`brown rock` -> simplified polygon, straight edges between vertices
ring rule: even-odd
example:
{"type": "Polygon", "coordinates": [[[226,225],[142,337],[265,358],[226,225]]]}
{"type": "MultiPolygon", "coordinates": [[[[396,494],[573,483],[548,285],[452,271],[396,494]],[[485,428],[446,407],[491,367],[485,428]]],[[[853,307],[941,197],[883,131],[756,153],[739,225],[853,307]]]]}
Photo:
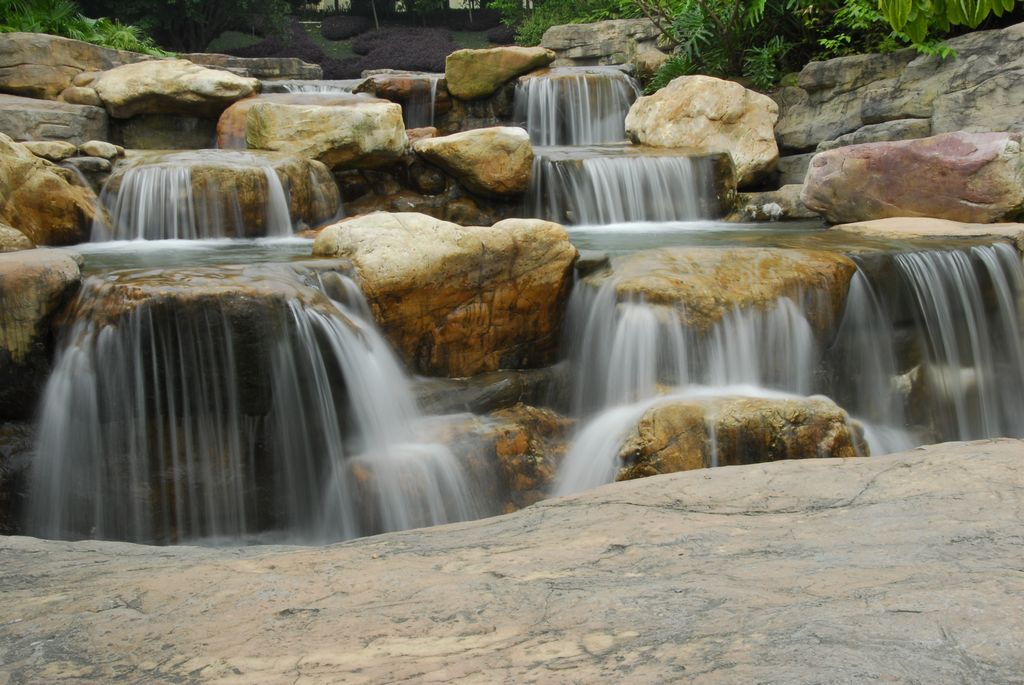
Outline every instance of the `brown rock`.
{"type": "Polygon", "coordinates": [[[60,100],[67,103],[99,107],[103,107],[102,101],[94,89],[87,87],[81,87],[73,86],[65,89],[60,95],[60,100]]]}
{"type": "Polygon", "coordinates": [[[851,423],[847,413],[826,397],[779,399],[724,397],[707,399],[669,399],[647,411],[628,435],[618,456],[625,464],[616,479],[624,480],[707,467],[746,464],[792,459],[869,456],[860,426],[851,423]]]}
{"type": "Polygon", "coordinates": [[[455,97],[465,100],[473,100],[487,97],[495,93],[502,85],[519,76],[535,69],[549,65],[555,58],[555,53],[549,49],[537,47],[499,47],[479,50],[462,49],[451,53],[446,59],[445,73],[448,91],[455,97]]]}
{"type": "Polygon", "coordinates": [[[524,193],[529,187],[530,177],[534,156],[528,133],[524,129],[513,127],[499,127],[467,131],[447,136],[419,140],[412,146],[416,153],[452,174],[470,191],[487,195],[514,195],[524,193]]]}
{"type": "Polygon", "coordinates": [[[102,141],[92,140],[84,143],[78,146],[78,153],[84,156],[97,157],[108,160],[112,160],[123,154],[123,147],[119,153],[118,147],[110,143],[102,141]]]}
{"type": "MultiPolygon", "coordinates": [[[[124,64],[151,59],[147,56],[131,52],[114,50],[71,39],[39,33],[5,33],[0,41],[0,91],[35,98],[55,100],[72,82],[80,73],[100,71],[124,64]]],[[[86,81],[74,85],[89,85],[86,81]]]]}
{"type": "Polygon", "coordinates": [[[0,253],[13,252],[33,248],[34,246],[30,240],[20,231],[5,224],[0,223],[0,253]]]}
{"type": "Polygon", "coordinates": [[[743,87],[737,83],[706,76],[680,76],[652,95],[638,98],[631,107],[625,123],[627,134],[634,143],[662,147],[685,148],[701,153],[727,152],[733,157],[739,187],[748,186],[772,171],[779,155],[773,128],[778,117],[778,106],[769,97],[743,87]]]}
{"type": "Polygon", "coordinates": [[[768,248],[662,248],[642,251],[613,259],[611,271],[598,272],[587,277],[587,281],[595,285],[610,277],[615,279],[617,294],[623,300],[639,296],[651,304],[674,308],[687,325],[699,331],[708,330],[733,308],[767,307],[783,296],[797,297],[802,294],[813,296],[820,306],[807,308],[809,322],[821,334],[829,333],[841,313],[851,278],[856,269],[854,262],[842,254],[818,251],[768,248]]]}
{"type": "Polygon", "coordinates": [[[41,389],[48,374],[55,336],[50,326],[55,313],[68,302],[79,287],[81,279],[77,255],[61,250],[36,250],[0,255],[0,420],[32,417],[41,389]]]}
{"type": "Polygon", "coordinates": [[[69,183],[70,173],[34,156],[26,147],[0,133],[0,221],[16,227],[36,245],[67,245],[87,240],[95,212],[96,197],[91,189],[69,183]]]}
{"type": "Polygon", "coordinates": [[[319,160],[331,168],[346,167],[371,167],[395,161],[405,152],[407,141],[400,105],[383,101],[354,99],[343,104],[328,106],[313,104],[291,104],[257,101],[248,107],[245,119],[245,140],[248,148],[278,151],[319,160]]]}
{"type": "Polygon", "coordinates": [[[142,114],[175,114],[201,116],[217,116],[232,103],[259,91],[259,80],[241,77],[229,72],[202,67],[185,60],[167,59],[128,64],[105,71],[92,84],[110,115],[122,119],[142,114]]]}
{"type": "Polygon", "coordinates": [[[77,150],[76,145],[63,141],[27,141],[21,144],[34,155],[52,162],[59,162],[76,154],[77,150]]]}
{"type": "Polygon", "coordinates": [[[838,148],[817,154],[812,159],[801,198],[807,207],[821,214],[833,224],[901,216],[926,216],[970,223],[986,223],[1013,220],[1024,215],[1024,157],[1021,153],[1022,134],[1004,133],[970,133],[957,132],[916,140],[864,144],[838,148]]]}
{"type": "Polygon", "coordinates": [[[436,375],[465,376],[501,368],[523,368],[549,363],[555,354],[562,309],[570,286],[572,265],[577,254],[562,226],[541,220],[509,219],[488,227],[463,227],[419,214],[390,214],[378,213],[347,220],[324,229],[314,244],[314,255],[347,257],[352,261],[379,324],[409,366],[417,372],[436,375]]]}

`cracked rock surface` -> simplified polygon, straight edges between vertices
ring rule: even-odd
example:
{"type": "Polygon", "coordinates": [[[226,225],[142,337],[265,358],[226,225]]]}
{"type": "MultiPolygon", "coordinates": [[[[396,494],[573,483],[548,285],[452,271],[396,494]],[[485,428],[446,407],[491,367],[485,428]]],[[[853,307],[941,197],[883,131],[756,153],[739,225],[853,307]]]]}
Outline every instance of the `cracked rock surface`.
{"type": "Polygon", "coordinates": [[[329,547],[157,548],[106,542],[59,542],[0,537],[0,682],[368,682],[596,683],[601,682],[787,683],[1024,683],[1024,441],[1006,440],[943,444],[871,459],[793,461],[686,472],[614,484],[582,495],[550,500],[508,516],[369,538],[329,547]]]}

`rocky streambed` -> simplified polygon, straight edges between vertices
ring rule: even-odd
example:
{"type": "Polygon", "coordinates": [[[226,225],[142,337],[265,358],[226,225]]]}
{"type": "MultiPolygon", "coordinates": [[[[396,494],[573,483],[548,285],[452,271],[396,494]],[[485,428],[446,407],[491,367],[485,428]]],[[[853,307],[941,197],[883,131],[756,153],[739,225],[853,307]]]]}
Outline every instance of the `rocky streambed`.
{"type": "Polygon", "coordinates": [[[811,683],[834,682],[1020,682],[1024,633],[1024,576],[1021,571],[1024,442],[1003,440],[938,445],[874,459],[832,459],[721,468],[642,479],[536,505],[511,515],[423,530],[394,533],[329,547],[160,548],[94,541],[64,542],[1,537],[0,678],[5,682],[440,682],[580,682],[811,683]]]}

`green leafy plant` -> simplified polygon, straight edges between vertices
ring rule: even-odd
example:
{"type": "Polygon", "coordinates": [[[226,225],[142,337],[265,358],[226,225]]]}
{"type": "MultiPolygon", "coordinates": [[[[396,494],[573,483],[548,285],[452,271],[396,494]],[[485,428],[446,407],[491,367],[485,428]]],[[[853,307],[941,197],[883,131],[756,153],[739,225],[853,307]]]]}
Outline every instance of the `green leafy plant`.
{"type": "Polygon", "coordinates": [[[83,15],[78,5],[71,0],[0,0],[0,32],[35,32],[61,36],[120,50],[125,50],[161,56],[169,54],[157,48],[139,27],[119,23],[106,18],[93,19],[83,15]]]}
{"type": "Polygon", "coordinates": [[[976,28],[991,15],[1000,16],[1013,10],[1018,0],[878,0],[878,7],[881,13],[894,30],[904,34],[917,46],[927,46],[929,35],[948,32],[952,27],[961,26],[976,28]]]}

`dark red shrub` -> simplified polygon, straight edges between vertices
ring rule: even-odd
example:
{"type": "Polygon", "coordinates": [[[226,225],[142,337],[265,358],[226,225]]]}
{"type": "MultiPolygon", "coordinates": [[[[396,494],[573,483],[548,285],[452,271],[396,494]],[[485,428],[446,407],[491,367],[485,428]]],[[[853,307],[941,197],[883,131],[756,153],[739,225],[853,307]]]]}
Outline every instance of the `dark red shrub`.
{"type": "Polygon", "coordinates": [[[345,40],[366,32],[371,28],[371,22],[369,18],[361,16],[343,15],[326,17],[321,23],[321,33],[324,38],[332,41],[345,40]]]}
{"type": "Polygon", "coordinates": [[[515,29],[504,25],[499,25],[487,31],[486,36],[490,43],[498,45],[510,45],[514,43],[515,39],[515,29]]]}

